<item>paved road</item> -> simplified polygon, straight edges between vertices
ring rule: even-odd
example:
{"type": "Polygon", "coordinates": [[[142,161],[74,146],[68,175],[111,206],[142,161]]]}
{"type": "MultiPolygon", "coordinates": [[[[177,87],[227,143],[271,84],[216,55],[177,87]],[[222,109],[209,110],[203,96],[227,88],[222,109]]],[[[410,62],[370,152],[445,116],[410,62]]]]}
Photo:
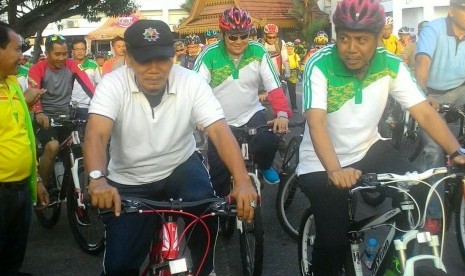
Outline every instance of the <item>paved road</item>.
{"type": "MultiPolygon", "coordinates": [[[[54,229],[45,229],[39,226],[34,214],[32,223],[25,263],[22,270],[32,273],[36,276],[61,275],[98,275],[101,270],[102,255],[92,256],[82,253],[74,241],[68,225],[65,206],[63,207],[61,219],[54,229]]],[[[288,237],[279,225],[274,207],[277,190],[277,186],[266,186],[263,192],[263,217],[265,233],[265,251],[263,275],[298,275],[297,250],[296,243],[288,237]]],[[[229,240],[220,239],[217,248],[216,268],[217,275],[227,275],[236,276],[242,274],[239,252],[239,243],[238,236],[236,235],[229,240]]],[[[450,275],[465,275],[465,266],[461,261],[457,246],[454,231],[449,231],[446,236],[445,261],[450,275]]]]}

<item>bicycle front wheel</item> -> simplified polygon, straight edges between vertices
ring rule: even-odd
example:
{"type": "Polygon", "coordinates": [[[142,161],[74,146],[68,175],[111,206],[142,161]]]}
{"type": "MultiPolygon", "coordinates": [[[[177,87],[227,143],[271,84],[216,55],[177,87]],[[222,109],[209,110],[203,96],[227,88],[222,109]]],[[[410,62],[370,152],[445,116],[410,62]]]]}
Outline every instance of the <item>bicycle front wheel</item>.
{"type": "Polygon", "coordinates": [[[257,206],[254,211],[254,218],[252,222],[248,223],[244,221],[241,221],[242,225],[242,231],[239,236],[240,240],[240,247],[243,270],[245,276],[257,276],[262,274],[263,257],[264,243],[264,233],[262,221],[261,211],[261,207],[257,206]]]}
{"type": "Polygon", "coordinates": [[[299,227],[303,213],[308,209],[310,205],[308,200],[300,189],[297,175],[294,172],[291,176],[279,184],[276,200],[276,208],[278,219],[282,227],[288,235],[297,241],[299,237],[299,227]]]}
{"type": "MultiPolygon", "coordinates": [[[[461,253],[462,259],[462,260],[465,264],[465,199],[462,195],[456,214],[456,229],[458,244],[461,253]]],[[[463,194],[463,189],[460,190],[462,191],[461,195],[463,194]]]]}
{"type": "MultiPolygon", "coordinates": [[[[92,206],[88,195],[83,197],[82,203],[83,201],[84,206],[79,206],[78,203],[79,197],[74,185],[69,185],[67,192],[67,212],[71,230],[74,237],[80,248],[85,252],[89,254],[95,255],[103,251],[104,247],[104,226],[99,217],[98,209],[92,206]]],[[[84,167],[81,165],[78,170],[80,188],[84,195],[87,188],[87,175],[85,174],[84,167]]],[[[74,183],[70,180],[70,184],[74,183]]]]}
{"type": "Polygon", "coordinates": [[[314,218],[312,210],[308,208],[303,215],[301,220],[299,236],[298,251],[298,256],[300,272],[302,276],[309,276],[313,275],[312,261],[312,257],[315,238],[316,233],[315,226],[314,218]]]}
{"type": "Polygon", "coordinates": [[[49,229],[53,228],[57,223],[60,217],[61,211],[60,191],[57,185],[56,175],[53,171],[47,183],[46,189],[49,195],[49,205],[42,209],[34,209],[38,220],[41,225],[46,228],[49,229]]]}

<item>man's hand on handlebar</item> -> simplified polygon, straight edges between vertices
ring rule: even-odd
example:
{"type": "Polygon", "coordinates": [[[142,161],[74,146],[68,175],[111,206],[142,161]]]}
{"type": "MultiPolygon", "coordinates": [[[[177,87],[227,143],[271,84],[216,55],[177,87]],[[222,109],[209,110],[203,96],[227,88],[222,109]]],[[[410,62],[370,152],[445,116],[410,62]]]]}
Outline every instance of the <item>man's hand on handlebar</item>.
{"type": "Polygon", "coordinates": [[[273,132],[276,133],[276,132],[281,133],[287,133],[288,131],[288,125],[289,119],[284,117],[279,117],[275,119],[267,122],[267,124],[273,124],[273,132]]]}
{"type": "Polygon", "coordinates": [[[250,223],[254,216],[254,209],[251,205],[251,202],[257,202],[257,197],[258,197],[257,193],[250,180],[245,183],[235,183],[235,184],[230,194],[236,201],[237,207],[237,215],[239,219],[244,220],[250,223]]]}
{"type": "Polygon", "coordinates": [[[50,122],[49,117],[42,112],[35,114],[35,119],[38,124],[43,128],[46,129],[50,127],[50,122]]]}
{"type": "Polygon", "coordinates": [[[350,168],[342,168],[338,170],[330,171],[328,173],[328,177],[331,182],[332,183],[337,187],[343,189],[345,189],[353,187],[357,182],[363,173],[359,170],[352,168],[348,167],[350,168]]]}
{"type": "Polygon", "coordinates": [[[88,189],[91,200],[92,205],[98,208],[105,209],[114,208],[115,216],[120,216],[121,210],[121,199],[118,190],[114,187],[110,186],[105,178],[101,178],[97,180],[91,180],[89,184],[89,188],[88,189]]]}

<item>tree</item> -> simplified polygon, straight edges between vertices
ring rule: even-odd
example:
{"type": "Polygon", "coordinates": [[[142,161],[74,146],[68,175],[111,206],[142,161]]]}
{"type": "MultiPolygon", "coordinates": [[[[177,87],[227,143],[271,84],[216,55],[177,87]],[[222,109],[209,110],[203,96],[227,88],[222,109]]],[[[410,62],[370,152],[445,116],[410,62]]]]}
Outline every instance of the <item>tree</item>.
{"type": "Polygon", "coordinates": [[[0,14],[6,14],[8,19],[8,23],[24,37],[29,37],[35,35],[38,31],[42,32],[49,23],[56,22],[76,15],[80,15],[89,20],[95,22],[101,19],[101,15],[112,16],[117,16],[123,14],[129,14],[136,10],[139,6],[132,0],[7,0],[0,2],[0,14]]]}
{"type": "Polygon", "coordinates": [[[321,11],[317,3],[317,0],[293,0],[293,7],[289,10],[289,14],[293,17],[296,18],[299,23],[301,34],[307,42],[311,42],[315,36],[317,32],[323,30],[329,26],[329,20],[328,16],[321,11]]]}

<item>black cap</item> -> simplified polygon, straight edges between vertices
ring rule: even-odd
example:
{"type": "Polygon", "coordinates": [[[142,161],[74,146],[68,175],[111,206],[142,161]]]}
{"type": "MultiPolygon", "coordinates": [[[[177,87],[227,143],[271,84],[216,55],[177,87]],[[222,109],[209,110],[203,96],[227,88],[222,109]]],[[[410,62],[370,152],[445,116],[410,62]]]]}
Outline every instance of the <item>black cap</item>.
{"type": "Polygon", "coordinates": [[[173,48],[174,40],[170,28],[165,22],[158,20],[138,20],[125,31],[124,36],[129,54],[138,62],[143,63],[156,58],[166,58],[174,56],[174,46],[173,48]]]}

